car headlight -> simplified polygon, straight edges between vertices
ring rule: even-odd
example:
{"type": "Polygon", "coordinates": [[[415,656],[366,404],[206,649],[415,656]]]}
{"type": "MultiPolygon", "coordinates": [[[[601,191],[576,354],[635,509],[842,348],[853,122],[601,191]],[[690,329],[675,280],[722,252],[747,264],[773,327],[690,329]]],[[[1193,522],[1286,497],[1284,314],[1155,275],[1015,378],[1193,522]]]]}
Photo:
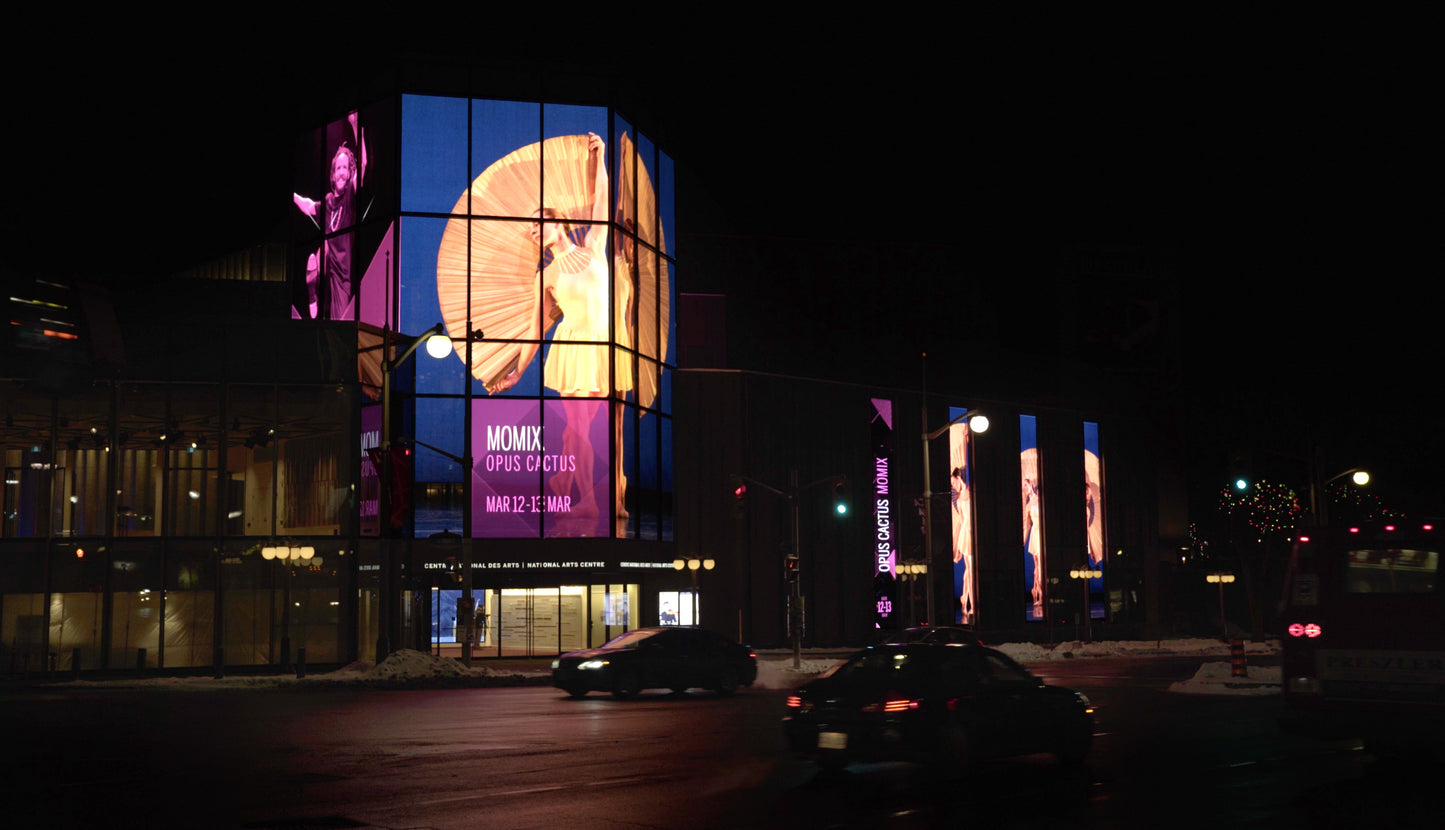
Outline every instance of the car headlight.
{"type": "Polygon", "coordinates": [[[601,659],[595,659],[582,662],[577,666],[580,670],[594,670],[603,668],[607,666],[609,661],[601,659]]]}
{"type": "Polygon", "coordinates": [[[551,664],[551,667],[554,671],[560,667],[560,660],[554,659],[551,664]]]}

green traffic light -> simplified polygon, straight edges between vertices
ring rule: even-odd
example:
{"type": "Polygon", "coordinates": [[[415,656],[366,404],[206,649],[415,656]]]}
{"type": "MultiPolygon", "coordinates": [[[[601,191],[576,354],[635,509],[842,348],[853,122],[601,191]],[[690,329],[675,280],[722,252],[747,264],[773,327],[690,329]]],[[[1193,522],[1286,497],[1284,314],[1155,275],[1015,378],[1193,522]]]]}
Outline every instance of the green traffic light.
{"type": "Polygon", "coordinates": [[[1241,478],[1235,481],[1235,485],[1236,489],[1242,491],[1248,489],[1248,483],[1245,479],[1241,478]]]}
{"type": "Polygon", "coordinates": [[[837,514],[842,515],[846,515],[848,511],[848,506],[844,503],[839,502],[835,508],[837,514]]]}

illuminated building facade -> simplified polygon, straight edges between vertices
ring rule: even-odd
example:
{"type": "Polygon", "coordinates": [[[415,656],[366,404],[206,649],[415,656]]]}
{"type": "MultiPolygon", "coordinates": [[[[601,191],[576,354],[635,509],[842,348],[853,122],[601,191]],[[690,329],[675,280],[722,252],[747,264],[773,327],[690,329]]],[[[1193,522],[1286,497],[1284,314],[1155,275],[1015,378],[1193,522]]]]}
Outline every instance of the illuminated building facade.
{"type": "MultiPolygon", "coordinates": [[[[673,161],[610,107],[452,96],[396,95],[345,112],[298,142],[287,246],[234,268],[246,281],[159,287],[169,306],[117,304],[116,364],[103,367],[95,319],[79,320],[61,341],[42,330],[3,374],[4,523],[0,527],[0,631],[9,664],[24,670],[265,665],[345,662],[405,647],[457,654],[469,628],[475,655],[547,654],[598,644],[625,630],[661,620],[692,624],[701,607],[688,574],[674,570],[671,383],[676,361],[673,161]],[[87,379],[49,388],[38,378],[59,355],[84,356],[87,379]],[[442,338],[419,349],[427,331],[442,338]]],[[[82,297],[62,295],[54,305],[78,316],[82,297]]]]}

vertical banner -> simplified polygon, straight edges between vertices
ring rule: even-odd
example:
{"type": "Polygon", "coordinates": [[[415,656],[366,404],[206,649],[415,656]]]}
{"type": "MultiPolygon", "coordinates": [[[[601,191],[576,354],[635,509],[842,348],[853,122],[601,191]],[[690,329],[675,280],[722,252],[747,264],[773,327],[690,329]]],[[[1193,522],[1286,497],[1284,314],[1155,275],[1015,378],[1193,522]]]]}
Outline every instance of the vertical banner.
{"type": "Polygon", "coordinates": [[[1024,575],[1028,593],[1025,609],[1025,620],[1038,621],[1044,619],[1046,596],[1046,559],[1044,531],[1042,525],[1042,489],[1040,455],[1037,440],[1036,416],[1020,415],[1020,469],[1021,473],[1022,537],[1024,552],[1024,575]]]}
{"type": "Polygon", "coordinates": [[[893,501],[890,484],[890,470],[893,445],[892,400],[874,398],[871,430],[874,464],[871,491],[873,497],[874,545],[871,563],[874,573],[875,595],[875,628],[893,628],[898,625],[895,610],[897,595],[897,555],[893,517],[893,501]]]}
{"type": "MultiPolygon", "coordinates": [[[[1084,457],[1086,538],[1090,569],[1103,573],[1104,567],[1105,536],[1104,529],[1104,493],[1098,430],[1098,423],[1085,421],[1083,425],[1084,431],[1084,457]]],[[[1103,619],[1105,615],[1103,597],[1103,576],[1089,579],[1089,611],[1091,619],[1103,619]]]]}
{"type": "Polygon", "coordinates": [[[378,471],[369,451],[381,447],[382,411],[381,406],[363,406],[361,412],[360,467],[359,526],[361,535],[365,537],[376,537],[380,535],[379,505],[379,485],[378,471]]]}
{"type": "Polygon", "coordinates": [[[969,424],[962,419],[968,412],[967,408],[951,407],[949,411],[950,421],[958,421],[949,427],[950,486],[952,554],[955,598],[958,604],[955,610],[955,622],[962,624],[974,624],[976,619],[978,586],[974,545],[972,498],[972,472],[970,464],[971,434],[969,424]]]}

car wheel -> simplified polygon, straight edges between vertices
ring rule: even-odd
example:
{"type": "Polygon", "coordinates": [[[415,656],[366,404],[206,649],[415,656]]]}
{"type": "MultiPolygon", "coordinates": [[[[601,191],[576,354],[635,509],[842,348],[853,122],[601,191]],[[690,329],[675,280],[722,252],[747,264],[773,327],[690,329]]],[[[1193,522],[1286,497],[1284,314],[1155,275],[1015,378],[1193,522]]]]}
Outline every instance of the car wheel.
{"type": "Polygon", "coordinates": [[[585,687],[566,687],[563,689],[571,698],[578,699],[582,698],[587,695],[589,690],[585,687]]]}
{"type": "Polygon", "coordinates": [[[612,689],[613,696],[619,699],[627,699],[635,696],[641,691],[639,677],[635,671],[627,670],[618,674],[612,689]]]}
{"type": "Polygon", "coordinates": [[[737,674],[735,670],[731,668],[724,668],[717,679],[714,688],[719,695],[727,696],[735,693],[739,686],[739,682],[737,674]]]}

